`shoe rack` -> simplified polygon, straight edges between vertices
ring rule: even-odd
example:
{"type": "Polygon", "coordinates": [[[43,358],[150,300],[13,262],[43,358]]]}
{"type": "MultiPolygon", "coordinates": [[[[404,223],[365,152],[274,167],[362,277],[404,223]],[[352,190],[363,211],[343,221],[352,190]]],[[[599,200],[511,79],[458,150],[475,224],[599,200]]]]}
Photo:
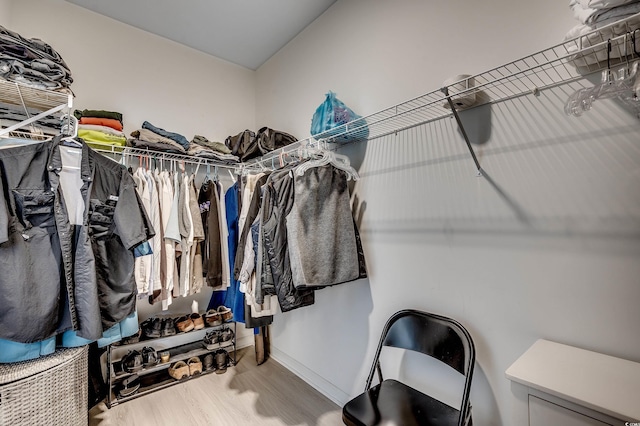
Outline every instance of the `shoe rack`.
{"type": "Polygon", "coordinates": [[[236,323],[232,320],[213,326],[206,325],[203,329],[176,333],[178,334],[156,338],[146,338],[142,335],[139,342],[126,344],[116,344],[108,346],[106,358],[108,391],[107,396],[107,407],[111,407],[147,394],[215,372],[219,373],[224,372],[216,368],[215,353],[223,348],[228,354],[226,366],[230,367],[236,365],[236,323]],[[151,347],[156,351],[158,363],[154,365],[142,367],[136,371],[126,369],[123,360],[129,352],[136,351],[142,354],[143,347],[151,347]],[[180,361],[187,362],[194,357],[198,357],[202,363],[202,372],[196,375],[191,375],[178,380],[169,375],[169,369],[176,363],[180,361]],[[204,344],[205,337],[211,333],[220,332],[227,328],[233,331],[232,338],[227,341],[204,344]],[[136,391],[128,391],[127,396],[120,395],[123,387],[136,382],[140,384],[136,391]],[[213,368],[206,370],[204,360],[209,353],[214,357],[213,368]],[[169,359],[166,363],[161,360],[161,353],[169,353],[169,359]]]}

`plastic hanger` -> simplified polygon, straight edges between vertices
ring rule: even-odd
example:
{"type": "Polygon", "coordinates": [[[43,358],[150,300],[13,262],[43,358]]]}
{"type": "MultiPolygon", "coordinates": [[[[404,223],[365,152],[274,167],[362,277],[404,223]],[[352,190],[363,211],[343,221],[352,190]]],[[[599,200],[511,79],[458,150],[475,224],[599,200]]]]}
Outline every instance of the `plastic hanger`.
{"type": "Polygon", "coordinates": [[[632,100],[635,107],[635,101],[638,97],[638,87],[639,83],[638,62],[636,61],[633,65],[629,66],[627,47],[627,37],[630,36],[633,46],[634,53],[639,57],[636,45],[635,30],[634,32],[625,34],[625,56],[627,60],[627,64],[615,73],[610,69],[610,61],[611,41],[608,39],[607,48],[607,69],[602,72],[601,82],[593,87],[580,89],[569,97],[564,109],[567,115],[581,116],[585,111],[590,110],[595,100],[600,99],[604,99],[617,97],[626,102],[632,100]]]}
{"type": "Polygon", "coordinates": [[[295,168],[295,172],[298,176],[302,176],[308,169],[315,167],[319,167],[330,164],[337,168],[346,172],[348,179],[358,180],[359,178],[356,170],[350,166],[350,162],[347,156],[335,153],[335,152],[327,150],[318,150],[321,155],[320,159],[310,160],[295,168]]]}

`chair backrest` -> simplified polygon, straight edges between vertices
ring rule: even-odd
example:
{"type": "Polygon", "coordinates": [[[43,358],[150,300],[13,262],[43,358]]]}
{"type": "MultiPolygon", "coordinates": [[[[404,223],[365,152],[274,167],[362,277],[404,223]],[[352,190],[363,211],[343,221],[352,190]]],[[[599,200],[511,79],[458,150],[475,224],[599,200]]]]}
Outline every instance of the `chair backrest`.
{"type": "Polygon", "coordinates": [[[383,347],[387,346],[410,350],[422,353],[432,357],[448,365],[466,377],[461,410],[463,416],[467,415],[470,388],[475,362],[475,349],[473,341],[467,330],[457,321],[440,315],[413,310],[402,310],[391,316],[385,325],[382,333],[366,385],[365,391],[370,389],[374,374],[379,365],[379,358],[383,347]]]}

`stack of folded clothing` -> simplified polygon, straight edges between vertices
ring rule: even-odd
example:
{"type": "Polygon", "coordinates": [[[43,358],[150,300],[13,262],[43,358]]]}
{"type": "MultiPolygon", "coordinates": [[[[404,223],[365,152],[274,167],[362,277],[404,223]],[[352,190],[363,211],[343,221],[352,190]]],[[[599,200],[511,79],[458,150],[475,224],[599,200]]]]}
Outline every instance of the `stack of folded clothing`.
{"type": "MultiPolygon", "coordinates": [[[[617,22],[631,17],[640,13],[640,0],[570,0],[569,6],[579,23],[566,34],[565,41],[580,37],[580,43],[569,47],[569,53],[577,51],[581,44],[583,48],[601,43],[606,40],[621,36],[630,31],[632,32],[640,27],[640,15],[634,17],[625,23],[615,24],[617,22]],[[596,33],[588,34],[598,29],[602,29],[596,33]]],[[[595,51],[589,51],[582,55],[576,55],[573,59],[575,65],[579,67],[607,61],[607,47],[603,45],[595,51]]],[[[625,50],[623,39],[613,43],[609,58],[614,59],[624,56],[625,50]]],[[[626,50],[629,55],[633,53],[632,47],[629,43],[626,50]]]]}
{"type": "Polygon", "coordinates": [[[40,89],[67,91],[73,80],[70,70],[60,55],[51,46],[39,39],[27,39],[16,33],[0,26],[0,78],[40,89]]]}
{"type": "Polygon", "coordinates": [[[79,121],[78,128],[78,136],[83,139],[90,146],[94,148],[102,148],[106,145],[110,146],[123,147],[126,145],[126,137],[123,131],[123,119],[122,114],[118,112],[99,110],[88,110],[86,109],[81,111],[77,110],[73,113],[79,121]]]}
{"type": "Polygon", "coordinates": [[[146,121],[142,124],[142,128],[131,133],[132,139],[127,140],[129,145],[136,148],[145,148],[172,153],[186,154],[190,146],[189,142],[184,136],[177,133],[169,132],[161,128],[154,126],[146,121]]]}
{"type": "Polygon", "coordinates": [[[197,157],[216,160],[227,163],[239,163],[239,158],[231,153],[231,151],[223,142],[215,142],[209,141],[205,136],[195,135],[191,143],[187,154],[197,157]]]}

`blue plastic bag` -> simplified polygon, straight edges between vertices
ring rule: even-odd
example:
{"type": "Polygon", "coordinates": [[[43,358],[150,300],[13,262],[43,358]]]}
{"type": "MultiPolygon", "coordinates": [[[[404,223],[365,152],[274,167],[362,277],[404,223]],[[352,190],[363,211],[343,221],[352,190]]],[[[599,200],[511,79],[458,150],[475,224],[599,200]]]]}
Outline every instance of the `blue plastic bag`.
{"type": "Polygon", "coordinates": [[[335,142],[349,142],[368,138],[368,129],[365,119],[355,113],[336,97],[334,93],[330,91],[326,95],[326,99],[316,110],[313,116],[311,126],[311,136],[326,139],[330,139],[335,142]]]}

